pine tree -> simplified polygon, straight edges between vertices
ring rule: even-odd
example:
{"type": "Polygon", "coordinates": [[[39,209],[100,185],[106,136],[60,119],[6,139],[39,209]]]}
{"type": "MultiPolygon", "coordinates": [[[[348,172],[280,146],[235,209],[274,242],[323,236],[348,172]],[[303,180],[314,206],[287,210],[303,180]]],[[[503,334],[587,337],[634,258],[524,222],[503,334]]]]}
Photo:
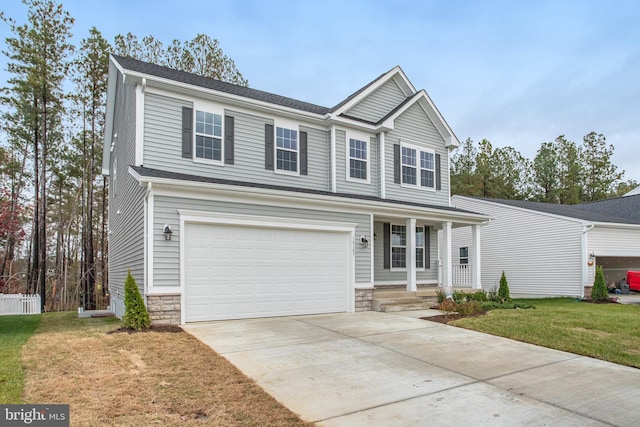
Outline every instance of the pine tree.
{"type": "Polygon", "coordinates": [[[148,329],[151,325],[150,318],[139,290],[134,278],[132,276],[130,271],[129,271],[124,285],[125,297],[125,312],[123,318],[124,325],[127,329],[136,330],[141,330],[148,329]]]}
{"type": "Polygon", "coordinates": [[[509,289],[505,273],[503,270],[501,277],[498,292],[498,298],[501,303],[507,303],[511,301],[509,289]]]}
{"type": "Polygon", "coordinates": [[[600,301],[598,302],[608,301],[609,298],[608,291],[605,280],[603,270],[601,266],[596,266],[596,272],[594,282],[591,295],[591,299],[594,301],[600,301]]]}

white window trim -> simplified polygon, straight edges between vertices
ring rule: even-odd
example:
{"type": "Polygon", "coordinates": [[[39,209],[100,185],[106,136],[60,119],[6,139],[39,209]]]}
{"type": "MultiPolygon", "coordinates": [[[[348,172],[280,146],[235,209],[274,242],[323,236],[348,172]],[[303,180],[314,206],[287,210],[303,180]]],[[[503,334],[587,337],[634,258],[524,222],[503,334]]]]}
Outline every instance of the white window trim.
{"type": "Polygon", "coordinates": [[[296,122],[278,119],[274,121],[274,135],[273,144],[274,148],[273,157],[273,167],[274,173],[279,174],[293,176],[300,176],[300,133],[299,126],[296,122]],[[277,128],[281,128],[293,130],[297,131],[297,150],[292,150],[284,148],[277,148],[277,128]],[[277,153],[279,149],[287,151],[295,151],[297,155],[296,171],[291,171],[278,169],[277,164],[277,153]]]}
{"type": "MultiPolygon", "coordinates": [[[[393,245],[393,226],[400,226],[405,227],[405,233],[406,231],[406,224],[393,223],[389,226],[391,226],[390,239],[391,237],[390,246],[390,255],[389,253],[390,261],[390,271],[397,272],[407,271],[406,262],[407,259],[406,252],[408,248],[407,246],[393,245]],[[393,267],[393,248],[396,247],[400,248],[405,247],[405,267],[393,267]]],[[[423,243],[421,247],[423,250],[423,267],[420,268],[416,266],[416,271],[426,271],[426,244],[427,235],[426,237],[427,228],[426,226],[417,224],[415,229],[422,228],[424,234],[423,243]]],[[[416,249],[421,248],[416,245],[416,249]]],[[[416,263],[418,259],[416,254],[416,263]]]]}
{"type": "Polygon", "coordinates": [[[371,164],[370,160],[371,156],[371,136],[366,134],[349,131],[345,131],[345,180],[351,182],[371,184],[371,164]],[[352,159],[350,155],[350,140],[353,139],[366,142],[366,159],[354,158],[355,160],[364,161],[366,162],[366,169],[367,179],[363,179],[355,178],[350,176],[350,160],[352,159]]]}
{"type": "Polygon", "coordinates": [[[400,171],[401,187],[419,189],[432,192],[436,192],[436,180],[435,155],[435,151],[431,149],[419,146],[414,144],[401,141],[400,156],[400,171]],[[404,147],[415,150],[416,150],[416,184],[408,184],[403,181],[403,176],[402,169],[404,165],[402,161],[402,148],[404,147]],[[421,167],[421,159],[420,152],[430,153],[433,154],[434,160],[434,167],[433,171],[434,175],[434,187],[429,187],[423,186],[420,184],[421,180],[421,170],[431,170],[429,169],[425,169],[421,167]]]}
{"type": "MultiPolygon", "coordinates": [[[[194,102],[193,108],[192,127],[193,131],[192,140],[192,159],[194,163],[210,164],[220,166],[224,166],[225,152],[225,143],[224,139],[225,133],[225,115],[224,108],[212,103],[204,102],[194,102]],[[196,121],[197,111],[219,115],[221,116],[221,159],[217,160],[202,158],[196,156],[196,138],[198,134],[196,131],[196,121]]],[[[208,137],[212,137],[210,135],[200,134],[208,137]]]]}

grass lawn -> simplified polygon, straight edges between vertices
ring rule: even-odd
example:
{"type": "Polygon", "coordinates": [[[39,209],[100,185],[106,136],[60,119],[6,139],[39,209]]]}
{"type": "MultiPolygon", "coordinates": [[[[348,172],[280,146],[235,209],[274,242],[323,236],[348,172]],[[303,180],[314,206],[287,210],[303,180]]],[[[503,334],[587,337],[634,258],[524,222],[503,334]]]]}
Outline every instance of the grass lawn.
{"type": "Polygon", "coordinates": [[[114,318],[78,319],[75,312],[43,314],[37,331],[22,349],[22,361],[26,374],[23,398],[25,402],[34,403],[70,404],[71,425],[96,426],[110,425],[127,426],[161,425],[200,426],[299,426],[308,425],[270,396],[222,357],[190,335],[184,332],[105,333],[120,328],[121,322],[114,318]]]}
{"type": "Polygon", "coordinates": [[[40,321],[40,315],[15,315],[11,316],[0,316],[0,403],[22,403],[21,397],[24,384],[24,372],[22,368],[21,357],[21,349],[25,342],[32,336],[40,321]]]}
{"type": "Polygon", "coordinates": [[[488,311],[488,315],[457,320],[450,323],[453,325],[573,353],[592,357],[634,367],[640,368],[640,306],[617,304],[594,304],[582,302],[567,298],[556,298],[552,299],[516,300],[516,302],[534,305],[537,309],[495,310],[488,311]]]}

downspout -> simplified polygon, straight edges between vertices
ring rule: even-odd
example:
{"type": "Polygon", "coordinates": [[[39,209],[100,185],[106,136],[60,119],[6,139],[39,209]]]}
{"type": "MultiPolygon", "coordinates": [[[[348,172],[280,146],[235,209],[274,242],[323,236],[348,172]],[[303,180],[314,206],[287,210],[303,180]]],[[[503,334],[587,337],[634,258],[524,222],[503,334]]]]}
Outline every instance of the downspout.
{"type": "Polygon", "coordinates": [[[588,275],[587,266],[588,268],[587,262],[588,254],[587,256],[588,247],[587,236],[587,232],[591,230],[595,227],[595,224],[588,225],[583,225],[582,229],[581,240],[581,298],[584,298],[584,287],[586,283],[588,275]]]}
{"type": "Polygon", "coordinates": [[[152,193],[152,183],[148,182],[147,183],[144,199],[144,280],[144,293],[143,297],[146,306],[147,304],[147,297],[149,289],[149,281],[152,274],[153,264],[150,259],[149,254],[152,253],[153,247],[152,243],[153,239],[153,222],[148,220],[148,218],[152,218],[153,209],[149,202],[151,201],[151,205],[153,204],[152,193]]]}

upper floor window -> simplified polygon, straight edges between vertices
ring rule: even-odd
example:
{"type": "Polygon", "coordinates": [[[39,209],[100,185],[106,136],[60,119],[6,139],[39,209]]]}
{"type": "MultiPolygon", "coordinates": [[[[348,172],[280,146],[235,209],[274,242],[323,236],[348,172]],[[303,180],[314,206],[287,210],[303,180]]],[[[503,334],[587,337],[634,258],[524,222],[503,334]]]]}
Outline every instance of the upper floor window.
{"type": "Polygon", "coordinates": [[[435,154],[433,151],[412,146],[401,145],[401,164],[402,168],[401,173],[402,184],[432,189],[435,189],[435,154]]]}
{"type": "Polygon", "coordinates": [[[298,172],[298,131],[280,127],[276,127],[276,169],[281,171],[294,172],[298,172]]]}
{"type": "Polygon", "coordinates": [[[222,139],[222,115],[196,110],[195,155],[196,158],[218,161],[222,161],[222,152],[223,148],[222,139]]]}
{"type": "Polygon", "coordinates": [[[369,149],[366,141],[352,138],[349,138],[349,152],[348,157],[349,161],[348,172],[348,178],[352,179],[368,181],[369,149]]]}

